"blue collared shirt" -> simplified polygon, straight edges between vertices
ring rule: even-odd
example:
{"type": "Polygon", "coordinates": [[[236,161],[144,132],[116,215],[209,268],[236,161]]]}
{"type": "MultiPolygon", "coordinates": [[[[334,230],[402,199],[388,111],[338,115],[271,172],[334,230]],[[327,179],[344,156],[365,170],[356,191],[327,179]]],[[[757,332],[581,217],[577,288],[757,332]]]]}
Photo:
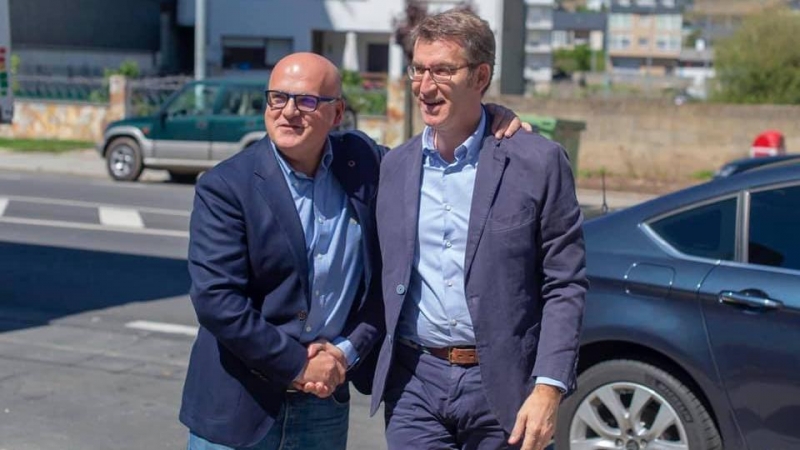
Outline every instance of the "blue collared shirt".
{"type": "Polygon", "coordinates": [[[293,198],[304,232],[308,262],[311,305],[299,342],[306,344],[318,339],[325,339],[334,343],[343,351],[351,366],[359,358],[351,343],[340,335],[343,329],[356,295],[364,268],[361,246],[362,231],[343,188],[330,170],[333,154],[331,144],[327,141],[321,162],[313,178],[294,170],[282,156],[273,143],[272,147],[293,198]]]}
{"type": "MultiPolygon", "coordinates": [[[[434,131],[428,127],[424,129],[422,137],[423,167],[416,246],[408,294],[403,306],[398,325],[399,336],[424,346],[437,348],[453,346],[476,345],[474,330],[466,301],[464,273],[470,212],[483,133],[487,118],[483,111],[477,128],[454,152],[455,159],[451,164],[444,160],[435,146],[434,131]]],[[[553,385],[566,392],[566,386],[557,380],[539,376],[535,383],[553,385]]]]}
{"type": "Polygon", "coordinates": [[[462,345],[475,345],[474,331],[465,298],[464,265],[472,196],[486,115],[483,111],[477,129],[454,152],[455,159],[451,164],[443,159],[434,144],[434,131],[427,126],[422,134],[423,168],[416,247],[408,297],[404,303],[400,318],[398,331],[400,336],[428,347],[442,347],[462,345]]]}

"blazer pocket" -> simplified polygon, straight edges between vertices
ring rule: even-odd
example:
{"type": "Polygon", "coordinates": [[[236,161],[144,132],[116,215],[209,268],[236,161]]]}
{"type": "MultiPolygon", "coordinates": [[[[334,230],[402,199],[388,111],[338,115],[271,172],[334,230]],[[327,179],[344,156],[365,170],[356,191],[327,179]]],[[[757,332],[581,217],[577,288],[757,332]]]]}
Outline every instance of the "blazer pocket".
{"type": "Polygon", "coordinates": [[[495,233],[513,230],[530,224],[535,221],[537,217],[535,207],[528,207],[511,214],[496,216],[490,216],[488,220],[488,227],[490,231],[495,233]]]}

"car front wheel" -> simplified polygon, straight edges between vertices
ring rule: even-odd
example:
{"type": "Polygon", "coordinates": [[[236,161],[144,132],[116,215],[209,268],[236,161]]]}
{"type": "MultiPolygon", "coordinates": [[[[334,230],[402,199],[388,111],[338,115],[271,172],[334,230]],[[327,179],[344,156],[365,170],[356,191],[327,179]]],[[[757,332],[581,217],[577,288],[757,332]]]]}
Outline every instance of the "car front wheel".
{"type": "Polygon", "coordinates": [[[722,448],[721,440],[714,422],[703,405],[687,386],[666,372],[652,365],[632,360],[614,360],[595,365],[582,373],[579,378],[577,391],[564,401],[560,409],[556,437],[556,449],[612,449],[639,450],[668,448],[674,450],[716,450],[722,448]]]}
{"type": "Polygon", "coordinates": [[[142,173],[143,167],[143,158],[140,146],[134,139],[126,137],[121,137],[113,140],[110,144],[106,153],[106,165],[109,175],[114,179],[118,181],[136,181],[142,173]]]}

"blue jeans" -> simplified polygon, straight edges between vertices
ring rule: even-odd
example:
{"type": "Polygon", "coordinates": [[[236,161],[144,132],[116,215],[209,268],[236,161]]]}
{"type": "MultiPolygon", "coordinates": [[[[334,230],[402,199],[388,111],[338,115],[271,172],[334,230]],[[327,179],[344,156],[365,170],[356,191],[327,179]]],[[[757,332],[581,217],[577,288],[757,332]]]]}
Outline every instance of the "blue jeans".
{"type": "Polygon", "coordinates": [[[286,400],[281,408],[275,423],[263,440],[252,447],[234,448],[210,442],[190,432],[187,450],[346,450],[349,415],[349,394],[345,396],[345,402],[337,400],[332,395],[324,400],[309,394],[294,393],[286,395],[286,400]]]}

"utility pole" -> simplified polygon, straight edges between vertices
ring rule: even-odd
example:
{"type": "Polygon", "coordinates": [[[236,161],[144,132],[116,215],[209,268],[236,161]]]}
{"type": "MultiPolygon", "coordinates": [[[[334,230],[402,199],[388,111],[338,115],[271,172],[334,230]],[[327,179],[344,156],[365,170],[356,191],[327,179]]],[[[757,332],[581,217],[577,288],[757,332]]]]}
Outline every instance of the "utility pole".
{"type": "Polygon", "coordinates": [[[206,21],[207,17],[206,8],[206,4],[207,0],[195,0],[195,61],[194,76],[195,80],[204,80],[206,73],[206,21]]]}

